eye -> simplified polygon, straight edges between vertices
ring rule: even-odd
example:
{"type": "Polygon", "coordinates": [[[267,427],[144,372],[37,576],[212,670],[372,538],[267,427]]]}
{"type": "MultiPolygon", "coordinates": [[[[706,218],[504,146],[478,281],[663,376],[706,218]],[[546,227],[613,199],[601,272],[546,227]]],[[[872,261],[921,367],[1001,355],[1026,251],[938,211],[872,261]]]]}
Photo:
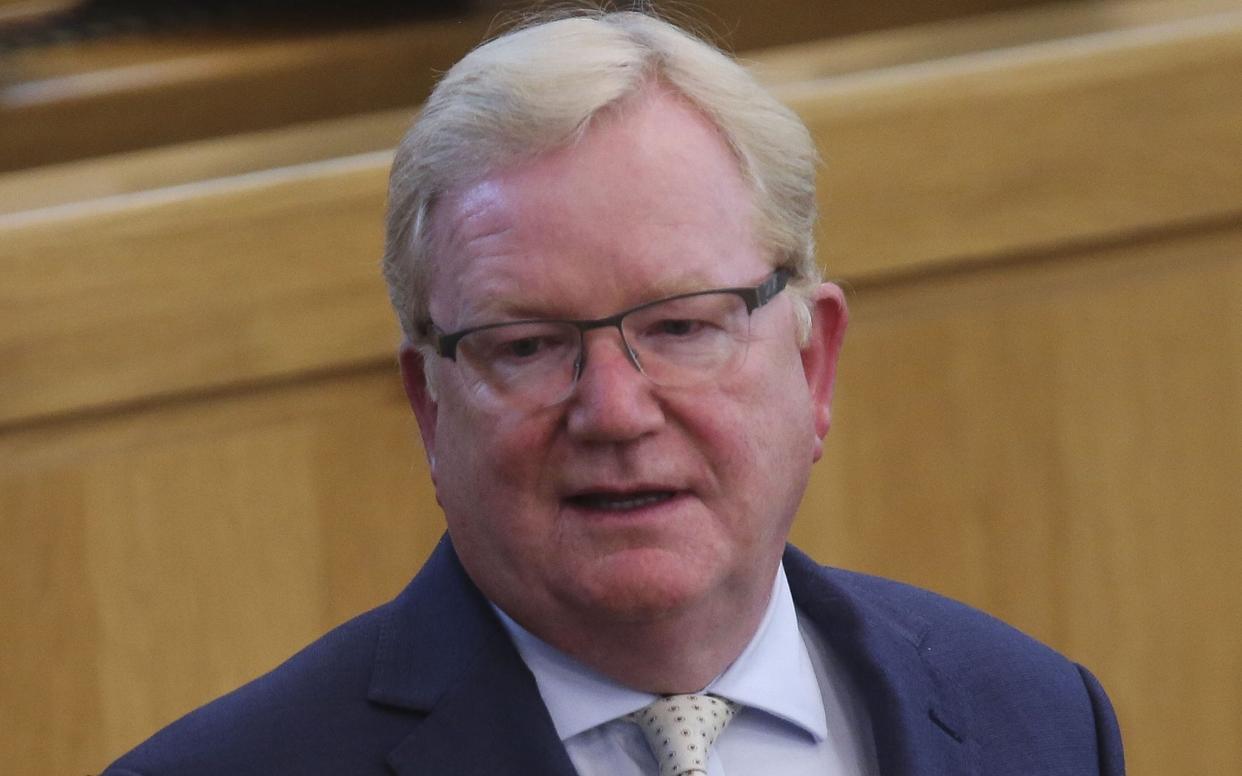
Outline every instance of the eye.
{"type": "Polygon", "coordinates": [[[684,318],[680,319],[663,319],[656,322],[648,334],[654,336],[663,336],[677,338],[689,337],[701,333],[709,324],[705,321],[693,319],[684,318]]]}
{"type": "Polygon", "coordinates": [[[546,350],[553,345],[546,337],[527,336],[507,341],[502,343],[497,355],[501,357],[507,357],[517,359],[525,359],[533,357],[546,350]]]}
{"type": "Polygon", "coordinates": [[[572,332],[556,327],[536,327],[522,325],[509,330],[503,328],[493,331],[487,341],[487,346],[482,352],[486,361],[498,365],[516,366],[547,361],[562,358],[574,349],[575,340],[572,332]]]}
{"type": "Polygon", "coordinates": [[[709,316],[695,315],[683,317],[668,317],[656,319],[643,329],[643,337],[650,340],[659,340],[684,342],[710,337],[721,332],[725,327],[725,322],[709,316]]]}

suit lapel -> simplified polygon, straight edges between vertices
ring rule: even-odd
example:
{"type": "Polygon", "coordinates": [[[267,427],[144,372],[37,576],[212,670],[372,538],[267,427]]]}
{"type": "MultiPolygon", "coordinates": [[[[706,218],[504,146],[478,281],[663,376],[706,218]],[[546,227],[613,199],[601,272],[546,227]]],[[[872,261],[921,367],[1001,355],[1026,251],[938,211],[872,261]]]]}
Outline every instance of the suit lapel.
{"type": "Polygon", "coordinates": [[[795,602],[814,623],[849,670],[870,716],[882,776],[964,776],[977,773],[976,744],[967,736],[968,707],[951,684],[942,680],[931,661],[928,624],[915,612],[889,610],[881,597],[864,595],[858,583],[859,576],[819,566],[802,553],[790,547],[783,560],[795,602]]]}
{"type": "Polygon", "coordinates": [[[485,654],[475,668],[465,673],[458,684],[447,691],[415,731],[390,754],[388,761],[397,774],[560,774],[572,776],[575,772],[529,677],[517,671],[504,657],[485,654]]]}
{"type": "Polygon", "coordinates": [[[534,773],[571,776],[575,773],[530,674],[488,604],[467,577],[446,537],[413,581],[394,603],[379,636],[369,698],[376,703],[422,712],[412,732],[387,758],[396,774],[463,773],[534,773]]]}
{"type": "MultiPolygon", "coordinates": [[[[387,759],[396,774],[461,773],[530,773],[571,776],[575,773],[530,673],[484,598],[466,577],[446,537],[404,592],[392,603],[378,640],[369,698],[376,703],[419,712],[413,731],[387,759]]],[[[852,675],[870,716],[882,776],[966,776],[977,773],[976,746],[967,733],[969,706],[935,669],[928,626],[916,612],[891,610],[881,596],[865,594],[855,575],[821,567],[791,547],[783,559],[795,603],[811,618],[852,675]]]]}

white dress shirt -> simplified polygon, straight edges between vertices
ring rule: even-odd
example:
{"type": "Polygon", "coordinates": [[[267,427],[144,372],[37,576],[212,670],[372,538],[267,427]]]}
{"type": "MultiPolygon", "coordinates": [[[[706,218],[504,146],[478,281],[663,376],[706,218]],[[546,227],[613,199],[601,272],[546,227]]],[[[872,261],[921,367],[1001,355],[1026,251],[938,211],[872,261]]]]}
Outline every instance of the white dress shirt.
{"type": "MultiPolygon", "coordinates": [[[[733,700],[744,707],[711,747],[708,764],[708,776],[767,776],[778,771],[784,776],[876,776],[878,769],[869,720],[858,694],[825,642],[795,608],[782,565],[778,570],[770,601],[758,629],[740,656],[702,691],[733,700]]],[[[557,731],[580,776],[651,776],[659,771],[638,725],[621,718],[651,703],[658,696],[628,688],[587,667],[537,638],[494,606],[533,675],[557,731]]]]}

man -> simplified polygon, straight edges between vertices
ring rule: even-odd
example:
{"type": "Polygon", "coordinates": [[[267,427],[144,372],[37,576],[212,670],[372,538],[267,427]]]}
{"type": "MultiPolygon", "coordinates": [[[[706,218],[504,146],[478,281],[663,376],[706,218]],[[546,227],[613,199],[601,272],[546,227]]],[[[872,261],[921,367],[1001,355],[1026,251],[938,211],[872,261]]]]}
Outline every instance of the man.
{"type": "Polygon", "coordinates": [[[829,427],[830,402],[847,313],[840,289],[821,281],[813,252],[815,153],[804,126],[725,56],[669,25],[638,13],[578,15],[517,30],[475,50],[445,76],[398,151],[392,174],[385,274],[407,339],[399,355],[405,386],[420,429],[449,534],[400,598],[337,629],[265,677],[186,717],[119,761],[108,773],[539,774],[1119,774],[1123,772],[1117,727],[1104,693],[1088,672],[981,613],[903,585],[819,567],[784,542],[829,427]]]}

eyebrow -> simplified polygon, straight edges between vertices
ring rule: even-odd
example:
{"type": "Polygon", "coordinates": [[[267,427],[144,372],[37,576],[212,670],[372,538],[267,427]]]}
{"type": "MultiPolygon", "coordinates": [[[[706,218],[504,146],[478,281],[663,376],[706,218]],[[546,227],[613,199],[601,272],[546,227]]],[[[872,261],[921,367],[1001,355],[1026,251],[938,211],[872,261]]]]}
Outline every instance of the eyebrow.
{"type": "MultiPolygon", "coordinates": [[[[512,298],[503,299],[486,295],[475,304],[463,305],[462,320],[469,320],[458,329],[497,323],[514,322],[526,320],[576,320],[583,319],[582,315],[576,315],[565,309],[557,309],[571,299],[555,299],[551,305],[531,299],[512,298]]],[[[733,286],[717,281],[713,281],[702,273],[694,271],[685,271],[677,274],[660,278],[644,289],[641,297],[632,300],[622,306],[604,313],[604,317],[650,302],[682,294],[733,286]]]]}
{"type": "Polygon", "coordinates": [[[653,287],[649,299],[659,299],[664,297],[721,287],[720,283],[712,281],[700,273],[688,272],[673,277],[661,279],[653,287]]]}
{"type": "Polygon", "coordinates": [[[478,322],[467,325],[484,325],[492,323],[509,321],[557,319],[565,316],[555,312],[555,307],[528,299],[502,298],[497,296],[480,299],[477,304],[465,304],[461,310],[461,319],[478,322]]]}

